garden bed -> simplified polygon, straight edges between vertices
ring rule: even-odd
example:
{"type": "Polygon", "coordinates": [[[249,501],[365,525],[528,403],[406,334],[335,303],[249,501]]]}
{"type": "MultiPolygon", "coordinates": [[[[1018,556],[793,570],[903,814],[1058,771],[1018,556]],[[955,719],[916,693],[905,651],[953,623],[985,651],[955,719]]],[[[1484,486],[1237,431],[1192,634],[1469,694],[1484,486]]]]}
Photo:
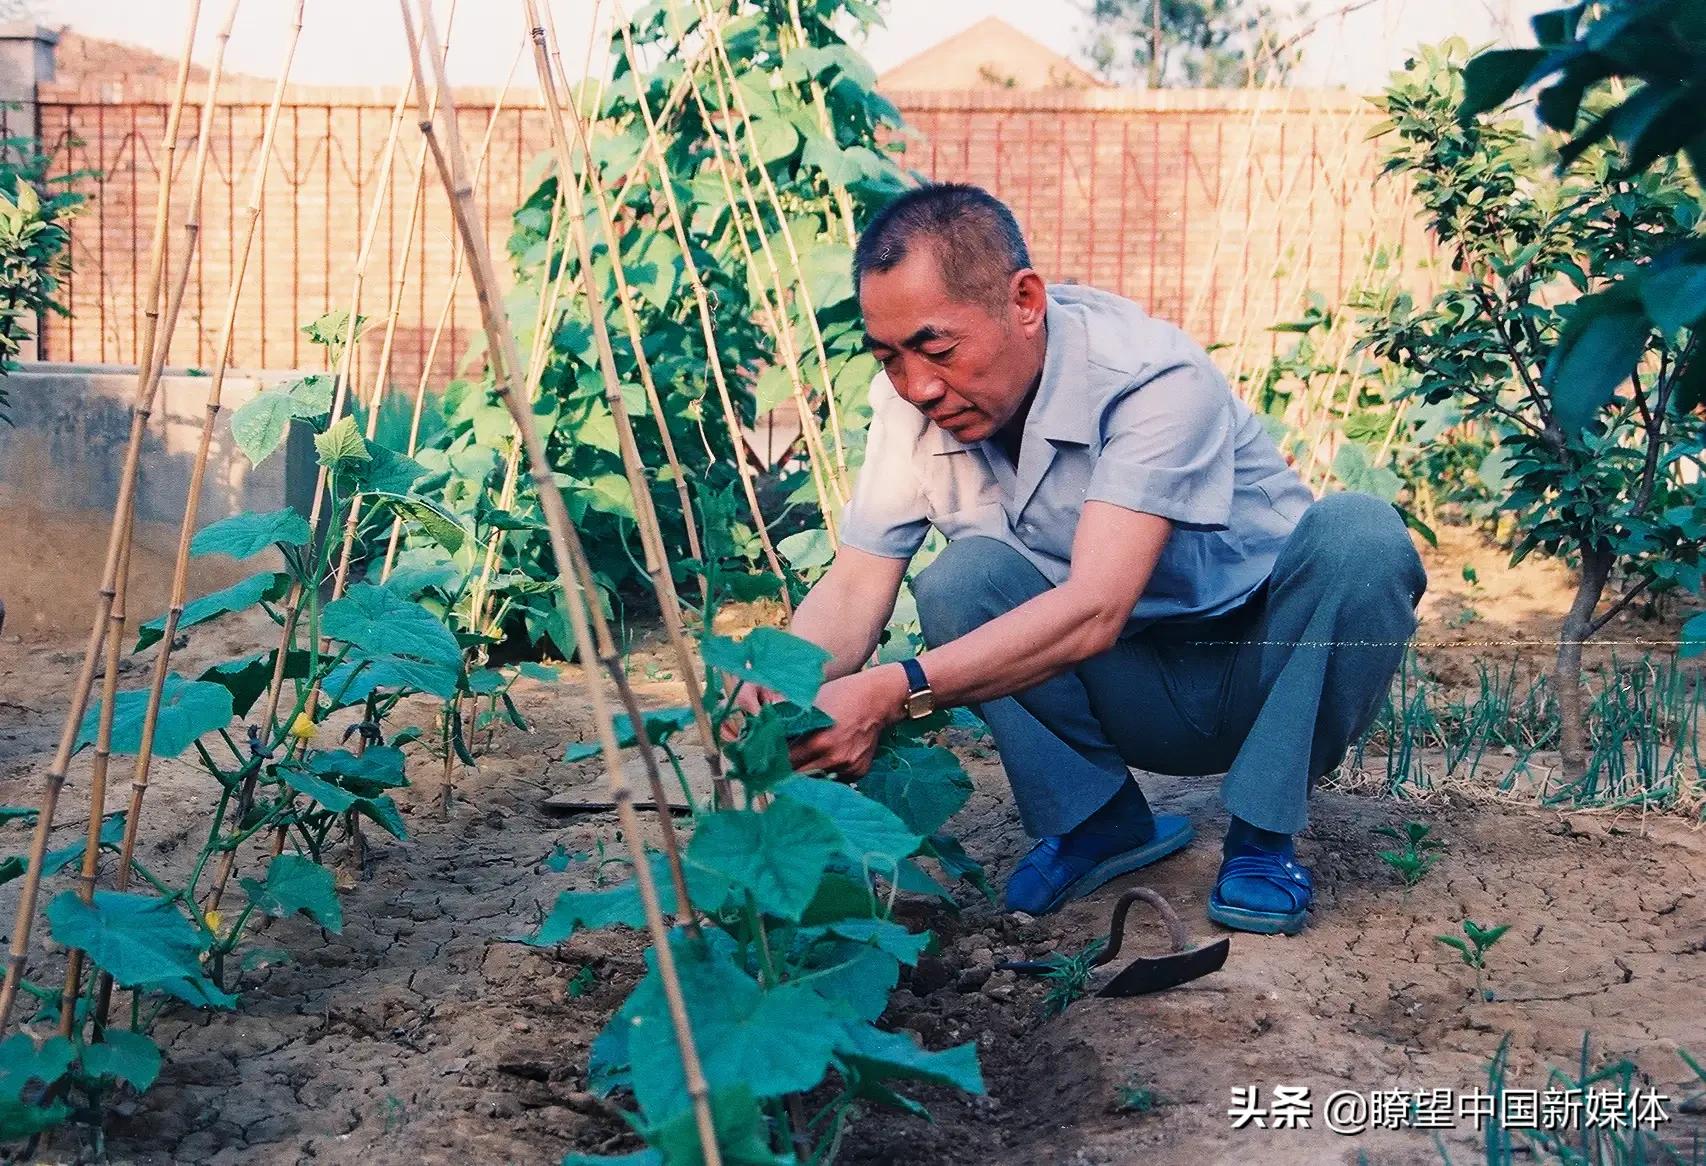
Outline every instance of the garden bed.
{"type": "MultiPolygon", "coordinates": [[[[1448,781],[1415,803],[1347,791],[1378,784],[1379,758],[1368,753],[1364,772],[1318,794],[1301,850],[1320,887],[1315,921],[1299,938],[1236,936],[1224,971],[1160,997],[1080,1001],[1055,1019],[1042,1016],[1043,986],[989,968],[998,960],[1079,951],[1105,926],[1111,888],[1042,921],[1006,916],[962,887],[960,914],[907,904],[910,923],[927,913],[943,944],[904,980],[884,1019],[936,1048],[976,1039],[989,1095],[926,1091],[935,1124],[883,1111],[867,1114],[844,1144],[842,1161],[875,1163],[1328,1161],[1439,1162],[1432,1133],[1403,1130],[1346,1138],[1323,1130],[1231,1130],[1227,1111],[1233,1086],[1309,1085],[1317,1101],[1335,1089],[1486,1088],[1486,1062],[1510,1033],[1510,1083],[1541,1087],[1548,1067],[1574,1069],[1586,1033],[1595,1063],[1629,1057],[1671,1101],[1667,1137],[1706,1136],[1706,1121],[1678,1110],[1693,1077],[1677,1050],[1706,1051],[1706,884],[1706,840],[1684,815],[1553,811],[1485,779],[1448,781]],[[1422,820],[1446,846],[1439,864],[1407,892],[1377,854],[1389,844],[1373,828],[1422,820]],[[1476,1001],[1470,971],[1433,938],[1470,918],[1513,928],[1487,958],[1493,1001],[1476,1001]]],[[[342,935],[323,934],[304,917],[268,921],[252,946],[288,950],[288,961],[253,967],[236,1013],[169,1012],[157,1030],[167,1060],[158,1086],[121,1106],[107,1128],[107,1158],[124,1162],[556,1162],[566,1151],[624,1150],[638,1145],[584,1088],[588,1046],[639,975],[642,938],[634,933],[584,933],[550,951],[505,941],[529,931],[560,889],[592,883],[586,861],[554,874],[546,858],[616,843],[613,815],[552,818],[539,805],[579,771],[559,760],[563,743],[591,735],[580,692],[569,675],[559,688],[525,680],[515,693],[535,732],[502,729],[478,770],[461,773],[453,819],[436,817],[437,764],[421,755],[401,798],[412,840],[374,839],[367,878],[349,877],[342,935]]],[[[1568,581],[1549,563],[1504,569],[1501,554],[1450,531],[1430,558],[1423,644],[1422,664],[1448,695],[1472,691],[1476,658],[1544,666],[1548,619],[1568,581]],[[1464,561],[1478,566],[1474,591],[1460,576],[1464,561]]],[[[33,802],[79,645],[7,637],[0,651],[0,802],[33,802]]],[[[1153,800],[1193,817],[1199,841],[1148,876],[1203,938],[1216,933],[1202,916],[1223,819],[1212,779],[1151,779],[1153,800]]],[[[977,788],[953,827],[998,884],[1025,846],[991,748],[959,732],[952,739],[977,788]]],[[[164,870],[205,830],[205,776],[178,761],[156,766],[143,851],[164,870]]],[[[197,629],[180,657],[187,665],[241,649],[268,626],[229,620],[197,629]]],[[[631,663],[642,700],[679,700],[669,681],[641,681],[669,663],[640,650],[631,663]]],[[[58,1132],[42,1160],[68,1160],[83,1147],[72,1130],[58,1132]]],[[[1458,1161],[1476,1139],[1467,1121],[1441,1133],[1458,1161]]],[[[1664,637],[1661,625],[1630,623],[1626,639],[1664,637]]],[[[87,759],[73,765],[68,798],[80,797],[87,759]]],[[[111,808],[127,793],[119,765],[111,808]]]]}

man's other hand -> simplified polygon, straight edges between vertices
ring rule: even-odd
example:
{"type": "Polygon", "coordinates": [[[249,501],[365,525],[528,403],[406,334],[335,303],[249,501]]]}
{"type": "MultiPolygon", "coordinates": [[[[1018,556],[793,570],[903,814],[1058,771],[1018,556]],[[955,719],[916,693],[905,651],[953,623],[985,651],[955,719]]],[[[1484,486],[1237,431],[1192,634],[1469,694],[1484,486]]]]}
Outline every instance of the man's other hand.
{"type": "Polygon", "coordinates": [[[845,780],[857,780],[869,771],[883,730],[899,720],[907,688],[904,673],[897,665],[883,665],[824,683],[815,700],[815,706],[835,722],[832,726],[801,737],[790,745],[790,763],[799,772],[825,771],[845,780]]]}

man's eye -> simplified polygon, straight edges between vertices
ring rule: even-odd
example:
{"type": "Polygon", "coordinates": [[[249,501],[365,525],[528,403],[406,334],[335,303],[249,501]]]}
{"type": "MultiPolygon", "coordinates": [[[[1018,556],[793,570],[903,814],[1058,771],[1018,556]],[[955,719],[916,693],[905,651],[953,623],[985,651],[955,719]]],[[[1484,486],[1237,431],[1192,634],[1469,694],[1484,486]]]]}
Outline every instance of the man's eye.
{"type": "Polygon", "coordinates": [[[923,354],[930,359],[939,361],[948,358],[955,350],[956,346],[951,346],[935,351],[925,350],[923,354]]]}

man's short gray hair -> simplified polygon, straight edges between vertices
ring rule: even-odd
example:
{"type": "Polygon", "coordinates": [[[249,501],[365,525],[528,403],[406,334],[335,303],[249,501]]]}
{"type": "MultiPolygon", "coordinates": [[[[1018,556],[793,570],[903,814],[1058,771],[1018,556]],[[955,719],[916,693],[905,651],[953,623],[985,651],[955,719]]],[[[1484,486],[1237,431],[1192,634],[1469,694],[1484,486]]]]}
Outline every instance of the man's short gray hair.
{"type": "Polygon", "coordinates": [[[947,291],[958,300],[997,309],[1007,301],[1011,275],[1031,266],[1027,245],[1016,219],[1006,205],[981,188],[965,183],[924,184],[897,197],[879,212],[861,235],[854,253],[852,273],[856,291],[866,272],[886,272],[904,261],[920,243],[928,245],[936,255],[947,291]]]}

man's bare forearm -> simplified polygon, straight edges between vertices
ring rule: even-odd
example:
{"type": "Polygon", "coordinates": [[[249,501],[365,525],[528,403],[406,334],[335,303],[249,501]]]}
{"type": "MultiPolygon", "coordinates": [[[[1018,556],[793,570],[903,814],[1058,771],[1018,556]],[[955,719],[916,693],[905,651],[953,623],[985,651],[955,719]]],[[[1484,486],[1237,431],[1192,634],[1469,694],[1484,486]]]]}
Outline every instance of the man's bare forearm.
{"type": "Polygon", "coordinates": [[[833,564],[798,607],[788,630],[832,653],[825,671],[826,679],[835,679],[858,671],[872,655],[892,613],[906,561],[888,559],[843,547],[833,564]]]}

